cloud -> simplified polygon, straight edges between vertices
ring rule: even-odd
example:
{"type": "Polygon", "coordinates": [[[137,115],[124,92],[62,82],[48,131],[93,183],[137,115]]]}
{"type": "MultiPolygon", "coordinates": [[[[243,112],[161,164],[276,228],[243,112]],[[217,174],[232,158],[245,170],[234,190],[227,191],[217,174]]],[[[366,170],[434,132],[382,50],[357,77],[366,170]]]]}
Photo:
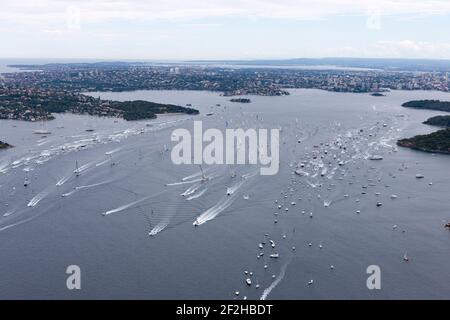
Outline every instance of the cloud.
{"type": "MultiPolygon", "coordinates": [[[[94,52],[98,57],[106,54],[103,46],[108,46],[108,52],[128,54],[134,50],[141,50],[142,54],[166,57],[175,53],[193,58],[207,51],[198,49],[204,42],[208,42],[210,55],[243,55],[242,49],[254,54],[293,56],[348,56],[423,57],[450,57],[447,43],[418,42],[414,35],[411,40],[393,41],[378,41],[382,39],[409,39],[409,31],[401,27],[404,20],[420,17],[431,19],[436,15],[450,15],[450,0],[14,0],[0,0],[0,29],[5,39],[0,45],[0,55],[13,56],[20,54],[37,55],[68,55],[63,49],[70,50],[71,55],[86,55],[94,52]],[[296,21],[327,20],[334,24],[329,31],[324,32],[325,24],[316,29],[296,28],[280,22],[296,21]],[[272,31],[271,26],[275,26],[270,41],[253,30],[260,24],[247,24],[246,21],[264,20],[268,27],[261,27],[261,32],[272,31]],[[337,17],[363,17],[349,21],[365,21],[365,25],[361,24],[363,31],[347,32],[352,23],[346,24],[345,19],[333,19],[337,17]],[[383,23],[394,19],[382,19],[386,16],[395,16],[399,28],[390,33],[383,23]],[[307,46],[292,42],[292,35],[297,34],[304,41],[310,41],[315,45],[307,46]],[[237,49],[226,44],[237,42],[241,44],[237,49]],[[117,43],[126,43],[127,50],[117,43]],[[239,35],[245,35],[247,39],[241,39],[239,35]],[[361,32],[367,33],[362,37],[361,32]],[[144,42],[149,43],[145,48],[144,42]]],[[[446,41],[442,33],[433,33],[435,41],[446,41]]],[[[430,35],[434,31],[430,26],[430,35]]]]}
{"type": "Polygon", "coordinates": [[[422,41],[403,40],[401,41],[380,41],[376,46],[375,50],[379,52],[385,56],[398,57],[427,58],[446,58],[450,57],[450,43],[437,43],[422,41]]]}
{"type": "Polygon", "coordinates": [[[85,23],[98,23],[110,21],[122,21],[182,20],[186,21],[191,20],[224,17],[242,17],[252,19],[264,18],[275,19],[298,19],[302,20],[321,19],[338,15],[359,15],[366,16],[373,12],[382,15],[407,15],[446,14],[450,13],[450,1],[438,0],[276,0],[165,0],[17,0],[13,1],[1,0],[0,21],[21,24],[48,24],[65,22],[68,8],[80,11],[81,21],[85,23]]]}

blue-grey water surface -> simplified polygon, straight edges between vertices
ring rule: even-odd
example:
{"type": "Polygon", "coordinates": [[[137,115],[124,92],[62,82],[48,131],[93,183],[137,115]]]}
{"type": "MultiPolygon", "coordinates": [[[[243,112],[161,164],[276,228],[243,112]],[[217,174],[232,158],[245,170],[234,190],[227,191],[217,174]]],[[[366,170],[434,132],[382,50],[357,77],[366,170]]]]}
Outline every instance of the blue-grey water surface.
{"type": "Polygon", "coordinates": [[[0,152],[0,298],[74,299],[78,298],[203,299],[366,299],[450,298],[450,232],[443,227],[450,219],[450,156],[429,154],[396,147],[396,139],[438,130],[420,123],[439,112],[414,110],[401,107],[404,101],[428,98],[450,100],[449,93],[393,91],[386,97],[373,97],[367,94],[333,93],[316,90],[292,90],[290,97],[251,97],[251,104],[234,103],[216,93],[184,91],[142,91],[115,93],[90,93],[106,99],[125,100],[142,99],[162,103],[191,104],[202,112],[199,116],[164,115],[155,120],[134,122],[65,114],[46,124],[9,121],[0,121],[0,138],[16,147],[0,152]],[[177,128],[193,129],[193,120],[202,120],[204,128],[281,128],[280,172],[275,176],[259,176],[258,166],[203,166],[209,181],[201,183],[198,165],[173,165],[170,156],[172,131],[177,128]],[[82,290],[69,291],[66,287],[67,265],[79,265],[82,272],[82,290]],[[370,264],[381,267],[381,290],[368,290],[366,269],[370,264]],[[35,135],[33,131],[43,127],[52,132],[47,138],[35,135]],[[383,155],[381,162],[368,160],[373,155],[383,155]],[[81,173],[78,178],[73,174],[77,162],[81,173]],[[207,221],[196,227],[192,224],[199,218],[207,221]],[[227,187],[236,191],[230,196],[226,196],[227,187]],[[276,252],[281,256],[273,260],[268,256],[276,252]],[[31,184],[25,188],[22,183],[28,178],[31,184]],[[251,278],[253,284],[247,287],[246,278],[251,278]],[[416,174],[423,174],[425,179],[416,179],[416,174]],[[402,259],[406,252],[410,261],[402,259]],[[264,241],[263,250],[257,246],[264,241]]]}

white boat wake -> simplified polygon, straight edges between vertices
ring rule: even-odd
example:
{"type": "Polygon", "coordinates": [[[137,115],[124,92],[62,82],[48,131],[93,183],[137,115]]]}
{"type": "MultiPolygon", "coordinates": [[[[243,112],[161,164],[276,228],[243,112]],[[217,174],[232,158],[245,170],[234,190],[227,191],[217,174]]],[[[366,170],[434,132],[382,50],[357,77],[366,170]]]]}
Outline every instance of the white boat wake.
{"type": "Polygon", "coordinates": [[[126,210],[149,199],[155,197],[159,196],[167,191],[165,190],[160,192],[143,198],[117,208],[107,211],[102,213],[103,216],[106,216],[112,214],[121,212],[126,210]]]}
{"type": "Polygon", "coordinates": [[[11,211],[7,211],[7,212],[3,214],[3,217],[7,217],[15,213],[16,210],[9,210],[11,211]]]}
{"type": "Polygon", "coordinates": [[[194,180],[180,182],[170,183],[166,184],[166,186],[174,186],[188,184],[202,181],[202,179],[198,179],[194,180]]]}
{"type": "Polygon", "coordinates": [[[7,172],[9,163],[5,161],[3,162],[1,162],[0,165],[0,173],[5,173],[7,172]]]}
{"type": "Polygon", "coordinates": [[[38,194],[33,198],[30,201],[27,205],[29,207],[34,207],[48,195],[48,193],[44,191],[38,194]]]}
{"type": "Polygon", "coordinates": [[[236,191],[240,189],[245,182],[245,180],[241,180],[243,181],[240,181],[233,186],[228,188],[227,189],[227,194],[230,195],[234,194],[236,191]]]}
{"type": "Polygon", "coordinates": [[[65,184],[72,176],[73,175],[71,175],[60,179],[56,184],[56,186],[61,186],[65,184]]]}
{"type": "Polygon", "coordinates": [[[103,165],[111,161],[109,160],[111,159],[107,159],[105,160],[100,162],[96,164],[96,167],[102,166],[103,165]]]}
{"type": "MultiPolygon", "coordinates": [[[[91,163],[88,163],[78,168],[78,172],[80,173],[85,171],[87,170],[94,165],[94,162],[89,162],[91,163]]],[[[75,174],[75,171],[74,172],[75,174]]]]}
{"type": "Polygon", "coordinates": [[[78,191],[81,190],[92,188],[104,185],[112,182],[114,180],[110,180],[106,181],[94,184],[83,186],[78,186],[76,187],[71,191],[67,193],[62,194],[62,197],[68,197],[72,195],[78,191]]]}
{"type": "Polygon", "coordinates": [[[280,273],[277,277],[271,284],[269,287],[264,290],[262,296],[261,294],[260,300],[266,300],[266,299],[273,289],[283,280],[285,276],[286,270],[292,259],[292,256],[287,262],[287,263],[282,266],[280,273]]]}
{"type": "Polygon", "coordinates": [[[115,209],[110,210],[102,213],[103,217],[104,216],[116,213],[121,212],[128,209],[133,206],[143,202],[144,201],[152,197],[153,196],[150,196],[146,197],[136,201],[130,203],[122,206],[115,209]]]}
{"type": "Polygon", "coordinates": [[[200,225],[217,217],[220,213],[226,209],[234,202],[237,197],[236,191],[243,186],[246,181],[242,180],[237,183],[233,186],[227,189],[227,194],[219,200],[217,204],[207,210],[197,218],[193,224],[196,226],[200,225]]]}
{"type": "Polygon", "coordinates": [[[255,171],[244,174],[241,176],[243,179],[247,179],[255,176],[259,173],[259,169],[257,170],[255,170],[255,171]]]}
{"type": "Polygon", "coordinates": [[[165,229],[169,224],[169,219],[165,219],[155,226],[149,233],[150,236],[154,236],[156,235],[165,229]]]}
{"type": "Polygon", "coordinates": [[[193,224],[193,225],[198,226],[207,222],[217,217],[220,213],[226,209],[233,203],[236,198],[235,194],[230,196],[226,195],[217,203],[217,204],[207,210],[197,218],[193,224]]]}
{"type": "Polygon", "coordinates": [[[190,187],[180,195],[184,196],[188,196],[196,192],[202,185],[202,183],[197,183],[199,184],[196,184],[190,187]]]}
{"type": "Polygon", "coordinates": [[[200,192],[193,195],[187,198],[188,201],[190,201],[198,198],[202,196],[208,189],[206,188],[200,191],[200,192]]]}
{"type": "Polygon", "coordinates": [[[80,190],[92,188],[100,186],[113,182],[113,180],[109,180],[107,181],[101,182],[89,185],[81,186],[79,186],[75,187],[75,190],[80,190]]]}
{"type": "Polygon", "coordinates": [[[11,224],[0,228],[0,232],[14,227],[25,223],[35,219],[38,215],[37,216],[33,216],[26,219],[18,222],[16,223],[11,224]]]}
{"type": "Polygon", "coordinates": [[[203,173],[201,171],[191,175],[183,178],[180,180],[185,181],[192,179],[202,176],[202,174],[207,173],[205,172],[209,172],[212,168],[208,168],[204,170],[203,169],[203,173]]]}
{"type": "Polygon", "coordinates": [[[105,155],[112,155],[112,154],[116,153],[122,149],[122,147],[118,147],[118,148],[112,150],[105,153],[105,155]]]}

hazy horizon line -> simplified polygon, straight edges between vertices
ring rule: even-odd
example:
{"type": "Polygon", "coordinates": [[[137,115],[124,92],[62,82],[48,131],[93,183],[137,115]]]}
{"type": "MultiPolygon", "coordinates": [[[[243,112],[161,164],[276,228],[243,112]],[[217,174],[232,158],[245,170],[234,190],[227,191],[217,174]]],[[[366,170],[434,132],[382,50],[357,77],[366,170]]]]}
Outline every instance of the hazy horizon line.
{"type": "Polygon", "coordinates": [[[77,60],[92,61],[115,62],[128,62],[132,61],[141,62],[228,62],[239,61],[237,62],[246,61],[252,62],[265,61],[279,61],[312,60],[356,60],[386,60],[409,61],[446,61],[450,62],[450,58],[412,58],[404,57],[406,58],[394,57],[357,57],[345,56],[341,57],[333,56],[324,56],[322,57],[298,57],[282,58],[276,57],[270,58],[235,58],[213,59],[202,58],[190,59],[171,59],[149,58],[93,58],[71,57],[0,57],[0,60],[77,60]]]}

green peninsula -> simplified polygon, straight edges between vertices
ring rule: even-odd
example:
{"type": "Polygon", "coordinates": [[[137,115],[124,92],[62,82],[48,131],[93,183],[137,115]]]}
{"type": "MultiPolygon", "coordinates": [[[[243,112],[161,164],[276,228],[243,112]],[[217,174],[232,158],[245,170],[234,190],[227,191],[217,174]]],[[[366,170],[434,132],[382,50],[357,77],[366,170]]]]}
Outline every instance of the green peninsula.
{"type": "Polygon", "coordinates": [[[401,105],[404,107],[410,108],[421,109],[433,110],[450,112],[450,102],[446,101],[434,100],[413,100],[415,101],[410,101],[403,104],[401,105]]]}
{"type": "Polygon", "coordinates": [[[9,148],[12,146],[7,143],[0,140],[0,149],[4,149],[9,148]]]}
{"type": "Polygon", "coordinates": [[[437,153],[450,154],[450,129],[447,128],[430,134],[424,135],[419,135],[412,138],[404,139],[398,141],[397,144],[400,146],[422,151],[426,152],[437,153]]]}
{"type": "Polygon", "coordinates": [[[430,118],[424,122],[422,123],[429,125],[437,126],[442,127],[450,127],[450,115],[447,115],[443,116],[437,116],[430,118]]]}
{"type": "Polygon", "coordinates": [[[172,113],[198,114],[199,110],[168,104],[163,104],[139,100],[122,102],[118,101],[104,100],[81,94],[60,90],[41,89],[39,88],[32,89],[11,87],[0,88],[0,119],[18,120],[27,121],[45,121],[54,119],[53,114],[67,112],[77,114],[88,114],[94,116],[123,118],[127,121],[149,119],[157,118],[157,114],[172,113]]]}

